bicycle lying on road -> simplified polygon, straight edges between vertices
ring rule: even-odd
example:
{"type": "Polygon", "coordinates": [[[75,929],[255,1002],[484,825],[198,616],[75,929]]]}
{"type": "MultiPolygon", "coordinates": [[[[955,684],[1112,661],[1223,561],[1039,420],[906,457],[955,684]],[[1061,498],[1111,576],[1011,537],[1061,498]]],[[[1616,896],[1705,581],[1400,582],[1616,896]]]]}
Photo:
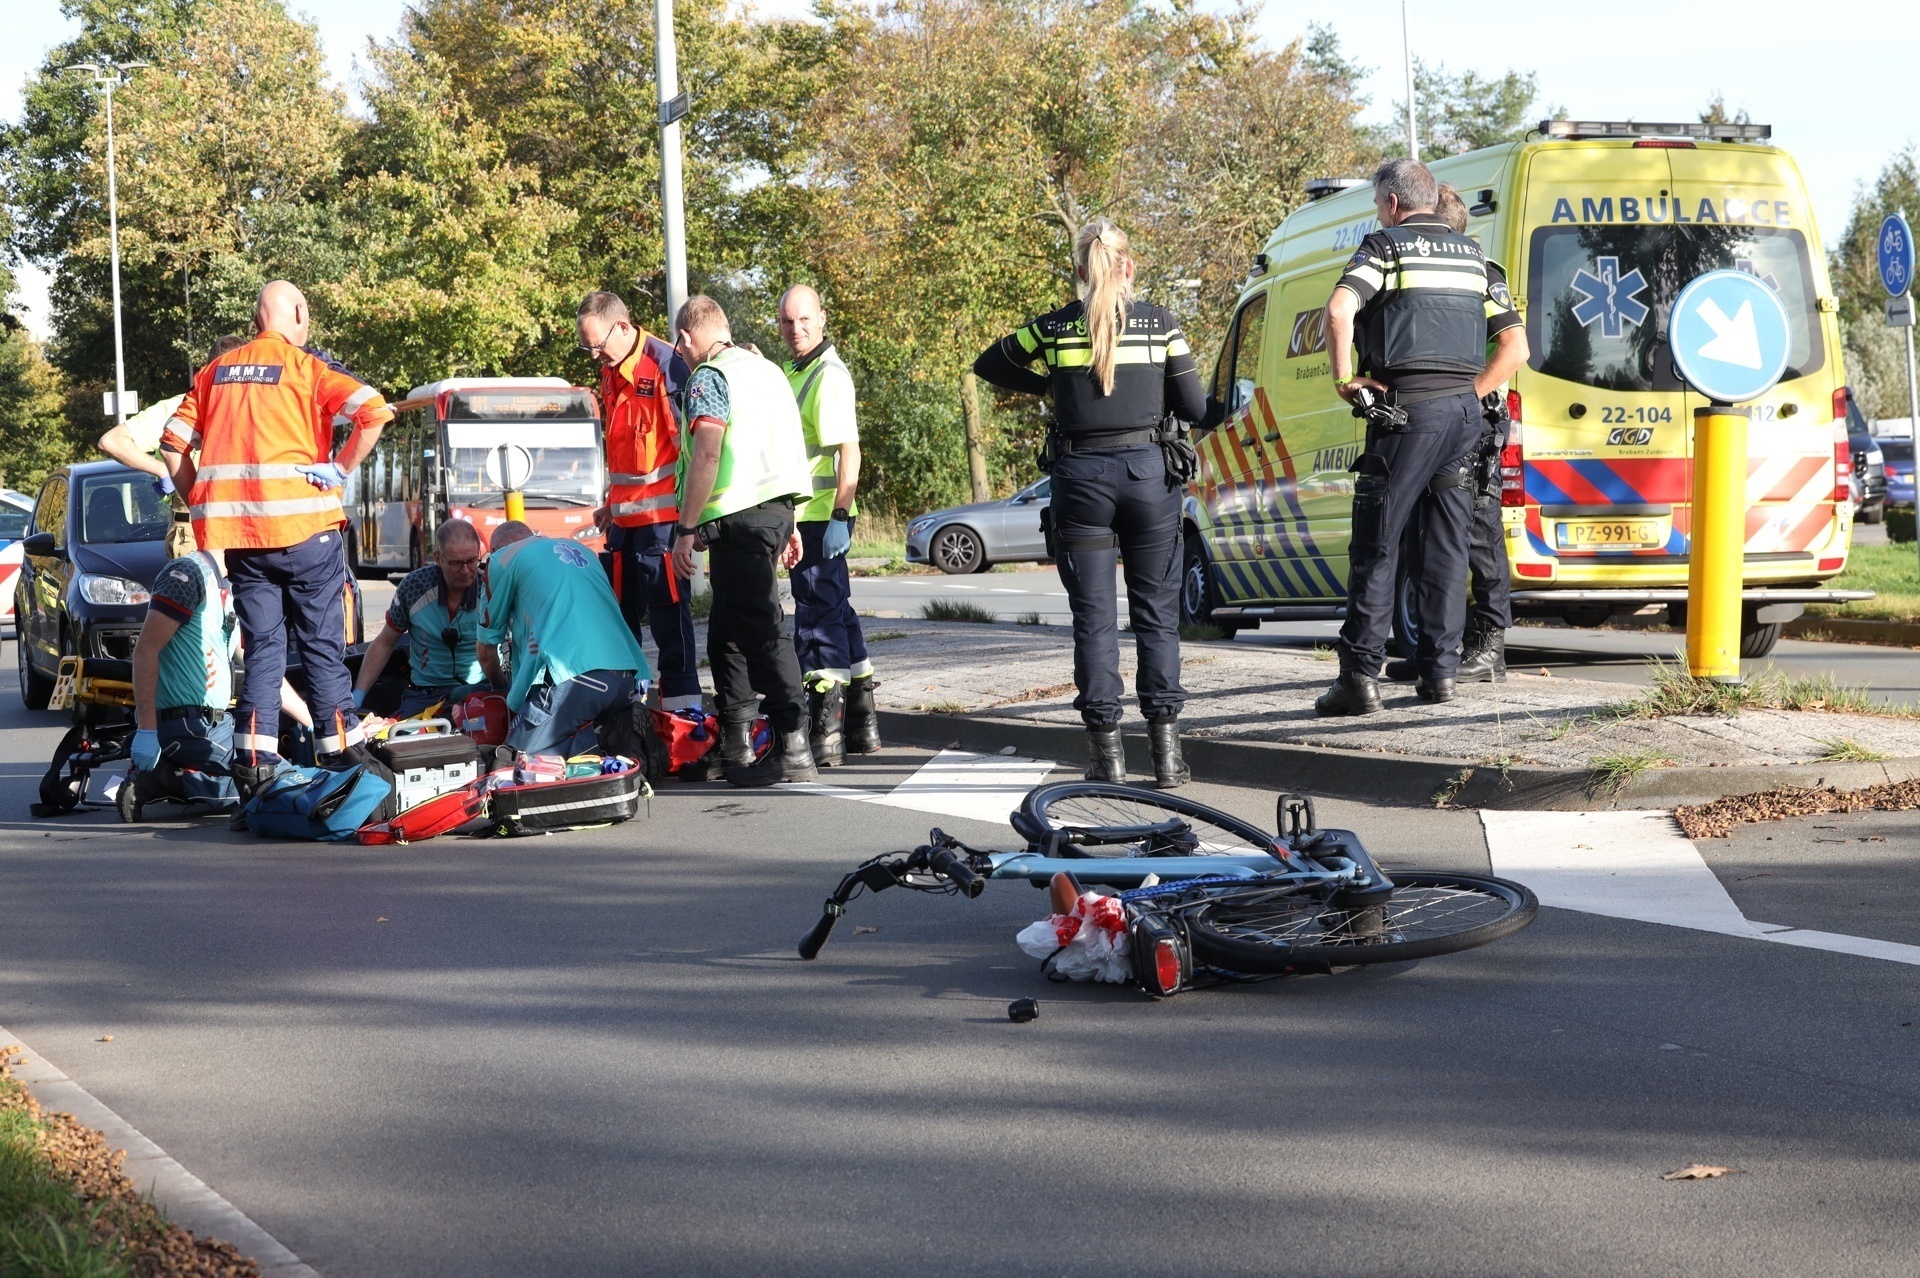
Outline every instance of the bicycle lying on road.
{"type": "Polygon", "coordinates": [[[1519,932],[1537,916],[1538,900],[1528,888],[1486,874],[1419,871],[1384,873],[1351,830],[1318,828],[1311,799],[1288,793],[1276,798],[1276,834],[1192,800],[1120,784],[1068,781],[1033,789],[1009,819],[1028,846],[1012,852],[976,849],[934,828],[926,845],[874,857],[845,876],[798,949],[802,959],[815,959],[850,901],[867,891],[895,888],[976,898],[990,879],[1019,879],[1053,891],[1056,914],[1090,885],[1118,889],[1133,980],[1152,995],[1167,996],[1194,985],[1333,971],[1337,968],[1421,959],[1481,946],[1519,932]]]}

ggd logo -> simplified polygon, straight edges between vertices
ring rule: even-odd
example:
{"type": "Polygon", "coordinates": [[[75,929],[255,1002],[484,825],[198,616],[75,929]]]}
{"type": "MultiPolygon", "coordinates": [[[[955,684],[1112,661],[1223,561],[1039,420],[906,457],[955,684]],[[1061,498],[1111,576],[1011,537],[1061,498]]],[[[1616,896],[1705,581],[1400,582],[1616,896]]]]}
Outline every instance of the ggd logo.
{"type": "Polygon", "coordinates": [[[1617,428],[1609,432],[1607,443],[1613,446],[1645,446],[1651,443],[1653,436],[1653,429],[1644,428],[1617,428]]]}

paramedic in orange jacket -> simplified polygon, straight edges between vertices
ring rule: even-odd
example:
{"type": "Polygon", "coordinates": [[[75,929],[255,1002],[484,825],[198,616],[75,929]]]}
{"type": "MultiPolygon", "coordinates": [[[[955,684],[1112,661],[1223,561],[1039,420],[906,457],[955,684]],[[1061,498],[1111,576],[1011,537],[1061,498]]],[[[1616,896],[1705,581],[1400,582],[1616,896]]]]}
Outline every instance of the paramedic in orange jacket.
{"type": "Polygon", "coordinates": [[[643,616],[648,619],[658,649],[661,707],[669,712],[702,704],[690,603],[690,582],[672,569],[671,550],[678,513],[676,493],[680,438],[671,398],[686,380],[688,370],[672,345],[634,324],[622,299],[610,292],[593,292],[582,299],[577,316],[578,344],[602,366],[601,396],[609,486],[607,504],[595,512],[596,524],[605,532],[613,589],[637,644],[643,616]]]}
{"type": "Polygon", "coordinates": [[[363,739],[353,708],[345,655],[344,599],[348,583],[340,495],[345,480],[374,447],[391,412],[377,390],[304,350],[310,324],[307,300],[290,282],[274,281],[260,292],[255,318],[256,337],[204,367],[162,437],[163,457],[179,490],[186,492],[199,547],[223,551],[246,652],[245,678],[234,717],[235,778],[245,793],[278,770],[280,686],[292,647],[304,667],[318,753],[325,763],[357,750],[363,739]],[[335,415],[350,418],[355,429],[338,457],[330,456],[335,415]]]}

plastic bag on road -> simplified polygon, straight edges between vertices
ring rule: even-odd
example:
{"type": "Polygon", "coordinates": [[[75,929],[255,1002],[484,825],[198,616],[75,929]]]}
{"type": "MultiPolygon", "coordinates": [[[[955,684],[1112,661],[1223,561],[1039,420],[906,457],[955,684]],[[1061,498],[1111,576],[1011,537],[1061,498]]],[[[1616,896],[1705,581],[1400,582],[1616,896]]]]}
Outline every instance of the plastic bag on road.
{"type": "Polygon", "coordinates": [[[1126,983],[1132,979],[1127,926],[1124,908],[1117,898],[1088,892],[1080,896],[1069,914],[1056,914],[1027,926],[1015,939],[1025,953],[1042,960],[1049,975],[1057,979],[1126,983]]]}

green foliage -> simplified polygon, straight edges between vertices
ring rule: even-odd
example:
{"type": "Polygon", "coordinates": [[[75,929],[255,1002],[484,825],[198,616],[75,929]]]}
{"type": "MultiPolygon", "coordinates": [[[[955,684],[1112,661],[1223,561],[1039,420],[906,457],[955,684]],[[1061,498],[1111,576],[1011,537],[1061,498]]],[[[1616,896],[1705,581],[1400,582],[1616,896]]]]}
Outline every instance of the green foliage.
{"type": "MultiPolygon", "coordinates": [[[[1470,70],[1453,75],[1442,65],[1414,58],[1415,115],[1423,158],[1444,157],[1519,139],[1539,121],[1534,109],[1538,91],[1538,75],[1510,70],[1501,76],[1487,77],[1470,70]]],[[[1395,124],[1378,126],[1384,154],[1405,156],[1405,126],[1406,104],[1404,98],[1395,102],[1395,124]]],[[[1558,108],[1546,108],[1548,116],[1558,116],[1558,108]]]]}
{"type": "Polygon", "coordinates": [[[17,323],[0,323],[0,485],[33,493],[49,471],[70,460],[76,450],[64,413],[65,397],[61,375],[46,360],[38,344],[17,323]]]}
{"type": "Polygon", "coordinates": [[[923,604],[921,611],[922,618],[931,621],[959,622],[993,624],[998,619],[996,614],[982,606],[965,600],[933,599],[923,604]]]}
{"type": "Polygon", "coordinates": [[[104,1207],[87,1205],[75,1192],[72,1181],[54,1169],[38,1144],[41,1125],[14,1101],[22,1089],[12,1078],[0,1077],[0,1276],[59,1275],[63,1278],[125,1278],[130,1273],[124,1240],[110,1229],[95,1229],[104,1207]]]}
{"type": "Polygon", "coordinates": [[[1920,213],[1920,146],[1911,144],[1891,157],[1872,184],[1858,192],[1845,231],[1837,243],[1830,240],[1830,269],[1840,301],[1840,314],[1845,340],[1845,368],[1864,413],[1871,418],[1908,416],[1905,358],[1903,340],[1885,325],[1883,311],[1885,295],[1878,278],[1876,236],[1884,217],[1903,208],[1911,215],[1920,213]]]}

